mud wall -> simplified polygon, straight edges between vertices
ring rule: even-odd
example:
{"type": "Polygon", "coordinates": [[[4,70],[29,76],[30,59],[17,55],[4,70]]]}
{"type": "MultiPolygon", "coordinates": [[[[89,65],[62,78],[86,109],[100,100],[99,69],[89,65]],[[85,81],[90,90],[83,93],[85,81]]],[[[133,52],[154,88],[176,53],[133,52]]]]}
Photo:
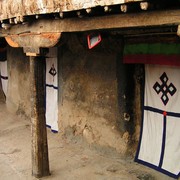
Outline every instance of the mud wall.
{"type": "Polygon", "coordinates": [[[30,118],[30,91],[29,74],[30,70],[29,69],[29,59],[25,55],[23,52],[23,49],[19,48],[14,48],[8,47],[7,53],[8,69],[8,91],[7,93],[6,104],[9,109],[10,110],[15,112],[18,114],[23,115],[28,118],[29,116],[30,118]]]}
{"type": "Polygon", "coordinates": [[[91,50],[88,49],[79,35],[70,35],[68,34],[65,41],[66,42],[59,50],[59,65],[60,73],[59,82],[60,86],[59,105],[59,128],[64,134],[68,126],[72,128],[75,135],[82,135],[90,143],[96,143],[108,147],[113,147],[119,152],[124,154],[128,152],[134,152],[139,134],[139,127],[140,117],[139,112],[140,104],[138,93],[140,93],[138,83],[136,83],[136,75],[137,67],[134,65],[124,65],[122,61],[122,54],[123,46],[122,39],[112,38],[105,36],[101,44],[91,50]]]}

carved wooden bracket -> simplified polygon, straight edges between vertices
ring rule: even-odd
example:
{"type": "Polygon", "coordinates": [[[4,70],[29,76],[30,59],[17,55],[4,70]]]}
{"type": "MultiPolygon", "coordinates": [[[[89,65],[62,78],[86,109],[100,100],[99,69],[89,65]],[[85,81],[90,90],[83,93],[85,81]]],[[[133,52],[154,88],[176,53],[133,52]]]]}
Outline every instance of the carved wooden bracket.
{"type": "Polygon", "coordinates": [[[42,48],[49,48],[55,46],[58,42],[61,36],[61,33],[56,33],[49,32],[51,33],[27,33],[15,35],[9,35],[5,37],[6,40],[9,45],[16,48],[18,47],[22,47],[27,56],[37,56],[42,54],[42,48]]]}

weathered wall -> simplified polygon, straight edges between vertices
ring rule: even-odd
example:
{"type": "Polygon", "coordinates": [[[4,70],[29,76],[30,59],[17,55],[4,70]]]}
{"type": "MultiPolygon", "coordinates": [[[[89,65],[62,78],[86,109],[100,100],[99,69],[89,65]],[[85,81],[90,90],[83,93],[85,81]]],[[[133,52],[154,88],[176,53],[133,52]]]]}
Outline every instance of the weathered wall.
{"type": "MultiPolygon", "coordinates": [[[[136,147],[139,136],[141,113],[141,100],[142,86],[141,79],[143,66],[135,65],[125,65],[122,61],[123,56],[122,52],[123,48],[123,42],[121,37],[116,37],[109,34],[102,34],[102,42],[96,47],[90,50],[87,48],[86,35],[84,34],[75,34],[63,34],[61,41],[61,45],[58,49],[59,88],[59,127],[60,133],[66,133],[70,127],[74,134],[77,135],[83,136],[90,144],[95,143],[103,146],[115,148],[117,151],[123,154],[135,152],[136,147]]],[[[19,114],[23,114],[28,117],[30,113],[29,59],[25,56],[22,49],[8,48],[8,59],[9,81],[7,101],[7,106],[15,111],[19,114]]]]}
{"type": "Polygon", "coordinates": [[[7,96],[6,103],[9,109],[16,112],[18,114],[22,114],[28,117],[30,116],[30,90],[29,71],[29,61],[28,57],[26,57],[21,48],[14,48],[8,47],[7,55],[8,65],[8,92],[7,96]]]}
{"type": "Polygon", "coordinates": [[[84,136],[89,143],[96,143],[101,145],[115,148],[118,152],[125,153],[134,151],[130,146],[132,144],[136,130],[134,115],[138,109],[138,105],[134,109],[133,105],[135,96],[135,78],[134,76],[135,66],[123,65],[122,62],[122,38],[114,39],[103,37],[103,40],[100,45],[89,51],[83,42],[82,42],[80,37],[75,35],[67,35],[66,42],[59,52],[60,82],[61,91],[59,107],[59,130],[65,132],[68,127],[72,127],[73,131],[75,135],[79,134],[84,136]],[[130,83],[134,85],[130,87],[130,83]]]}

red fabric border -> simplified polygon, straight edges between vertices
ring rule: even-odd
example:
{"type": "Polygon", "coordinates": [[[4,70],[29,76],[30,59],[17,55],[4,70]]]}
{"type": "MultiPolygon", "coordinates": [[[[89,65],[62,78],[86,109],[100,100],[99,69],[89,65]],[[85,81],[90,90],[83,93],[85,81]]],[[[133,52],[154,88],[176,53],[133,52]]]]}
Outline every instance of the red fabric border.
{"type": "Polygon", "coordinates": [[[125,55],[123,59],[123,62],[129,64],[152,64],[165,65],[176,66],[180,66],[180,55],[163,55],[147,54],[146,55],[140,54],[136,54],[132,55],[125,55]]]}

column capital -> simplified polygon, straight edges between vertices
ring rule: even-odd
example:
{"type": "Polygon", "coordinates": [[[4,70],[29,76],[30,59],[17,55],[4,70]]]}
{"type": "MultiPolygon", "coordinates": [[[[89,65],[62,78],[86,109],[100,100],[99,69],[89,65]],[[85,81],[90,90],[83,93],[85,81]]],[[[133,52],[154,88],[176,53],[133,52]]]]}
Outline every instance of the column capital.
{"type": "Polygon", "coordinates": [[[53,34],[52,32],[50,33],[46,32],[42,33],[34,33],[28,32],[26,33],[14,35],[7,35],[5,38],[8,44],[13,47],[17,48],[18,47],[22,47],[24,51],[25,54],[29,56],[38,56],[44,53],[45,51],[41,49],[48,48],[55,46],[59,41],[61,36],[61,33],[54,32],[53,34]]]}

